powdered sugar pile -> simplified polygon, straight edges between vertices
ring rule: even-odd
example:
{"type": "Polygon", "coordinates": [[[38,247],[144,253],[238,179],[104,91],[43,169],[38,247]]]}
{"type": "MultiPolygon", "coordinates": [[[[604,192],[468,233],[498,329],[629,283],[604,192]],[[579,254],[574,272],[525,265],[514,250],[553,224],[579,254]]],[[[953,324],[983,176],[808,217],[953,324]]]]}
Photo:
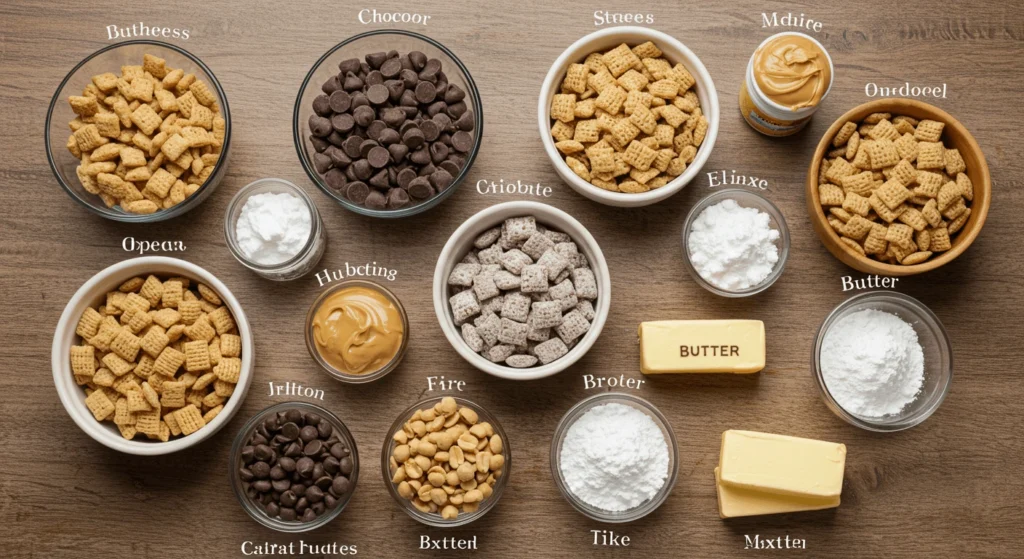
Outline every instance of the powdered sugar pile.
{"type": "Polygon", "coordinates": [[[835,322],[826,333],[820,352],[820,363],[825,384],[835,401],[848,412],[865,417],[877,418],[898,413],[917,398],[924,380],[924,362],[923,351],[913,327],[896,315],[873,309],[865,309],[848,315],[835,322]]]}
{"type": "Polygon", "coordinates": [[[568,429],[560,451],[560,467],[564,481],[575,496],[594,507],[613,512],[625,511],[635,508],[655,496],[664,484],[668,475],[669,449],[662,431],[652,418],[639,409],[619,403],[608,403],[596,406],[585,413],[568,429]]]}
{"type": "Polygon", "coordinates": [[[691,262],[702,278],[718,288],[729,291],[745,290],[758,285],[770,275],[779,259],[776,243],[780,235],[778,230],[770,228],[770,215],[755,208],[742,207],[735,200],[727,199],[703,210],[693,222],[688,241],[691,262]]]}

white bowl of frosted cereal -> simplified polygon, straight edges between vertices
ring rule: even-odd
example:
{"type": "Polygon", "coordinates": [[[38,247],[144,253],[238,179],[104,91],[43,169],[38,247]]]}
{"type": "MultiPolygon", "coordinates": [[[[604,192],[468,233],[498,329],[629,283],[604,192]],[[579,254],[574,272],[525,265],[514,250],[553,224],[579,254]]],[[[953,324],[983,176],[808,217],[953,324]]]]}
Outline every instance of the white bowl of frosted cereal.
{"type": "Polygon", "coordinates": [[[115,264],[94,275],[72,296],[58,322],[52,347],[52,370],[58,394],[70,417],[86,434],[109,448],[134,455],[160,455],[174,452],[196,445],[221,429],[240,408],[251,382],[254,356],[252,333],[241,306],[229,289],[207,270],[185,261],[166,257],[140,257],[115,264]]]}
{"type": "Polygon", "coordinates": [[[538,103],[538,125],[544,147],[560,177],[579,193],[592,200],[611,206],[638,207],[660,202],[678,192],[698,174],[713,150],[719,123],[719,105],[713,81],[698,57],[681,42],[663,32],[641,27],[614,27],[600,30],[577,40],[557,58],[544,80],[538,103]]]}

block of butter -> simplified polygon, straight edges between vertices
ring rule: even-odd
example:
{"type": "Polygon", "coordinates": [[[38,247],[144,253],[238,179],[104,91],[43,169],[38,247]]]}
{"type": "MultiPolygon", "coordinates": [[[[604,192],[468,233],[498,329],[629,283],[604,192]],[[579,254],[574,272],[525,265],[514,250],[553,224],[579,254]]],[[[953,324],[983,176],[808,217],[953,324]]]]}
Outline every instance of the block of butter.
{"type": "Polygon", "coordinates": [[[639,325],[640,367],[643,374],[682,373],[756,373],[765,367],[765,332],[763,322],[758,320],[668,320],[643,322],[639,325]]]}
{"type": "Polygon", "coordinates": [[[840,503],[840,496],[819,498],[803,497],[771,493],[734,486],[720,481],[720,469],[716,466],[715,473],[719,512],[721,518],[728,518],[818,510],[838,507],[840,503]]]}
{"type": "Polygon", "coordinates": [[[814,498],[837,497],[841,494],[846,454],[846,445],[823,441],[750,431],[728,430],[723,433],[719,467],[720,483],[763,492],[814,498]]]}

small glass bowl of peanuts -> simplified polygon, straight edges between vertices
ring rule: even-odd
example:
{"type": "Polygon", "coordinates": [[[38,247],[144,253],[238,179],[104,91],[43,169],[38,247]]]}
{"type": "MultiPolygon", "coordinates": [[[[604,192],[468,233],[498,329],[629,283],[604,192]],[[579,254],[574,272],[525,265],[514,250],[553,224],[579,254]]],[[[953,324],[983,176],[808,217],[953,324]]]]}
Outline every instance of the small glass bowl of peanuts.
{"type": "Polygon", "coordinates": [[[511,452],[505,432],[496,418],[480,406],[463,398],[438,396],[418,402],[400,414],[390,429],[382,450],[382,470],[389,493],[411,517],[424,524],[436,527],[452,527],[466,525],[480,518],[496,505],[508,483],[511,463],[511,452]]]}

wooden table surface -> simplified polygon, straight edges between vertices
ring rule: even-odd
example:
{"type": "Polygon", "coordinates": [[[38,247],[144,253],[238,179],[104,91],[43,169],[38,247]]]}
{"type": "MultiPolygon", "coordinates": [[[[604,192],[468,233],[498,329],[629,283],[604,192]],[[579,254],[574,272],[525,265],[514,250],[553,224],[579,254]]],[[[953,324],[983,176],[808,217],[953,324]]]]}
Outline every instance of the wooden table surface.
{"type": "Polygon", "coordinates": [[[11,557],[234,557],[244,542],[356,544],[359,556],[416,555],[421,535],[478,537],[479,555],[488,557],[645,556],[723,557],[744,555],[744,536],[806,538],[808,557],[1018,557],[1024,493],[1021,401],[1024,379],[1020,364],[1024,191],[1020,96],[1024,11],[998,0],[959,1],[852,2],[826,9],[813,2],[601,2],[599,8],[653,14],[653,27],[679,38],[699,55],[715,80],[722,108],[719,137],[705,171],[724,169],[768,179],[768,196],[783,210],[793,234],[786,272],[771,290],[747,300],[713,297],[692,281],[682,264],[680,230],[686,211],[710,189],[705,173],[669,201],[633,211],[602,206],[582,198],[558,179],[540,144],[534,111],[541,81],[554,59],[574,40],[595,30],[593,4],[451,2],[415,8],[387,2],[364,7],[431,14],[427,26],[403,25],[450,46],[469,68],[483,96],[485,136],[478,160],[460,191],[429,213],[397,221],[367,219],[340,208],[317,190],[300,167],[292,140],[291,117],[296,90],[312,63],[334,43],[377,26],[358,23],[357,8],[338,2],[166,2],[125,4],[84,0],[70,4],[9,0],[0,5],[0,181],[0,301],[12,314],[0,323],[0,525],[0,555],[11,557]],[[812,230],[804,205],[803,179],[814,145],[837,115],[866,100],[865,83],[902,84],[947,86],[948,98],[931,101],[961,119],[987,153],[995,199],[984,233],[963,257],[933,273],[899,280],[897,290],[921,299],[945,322],[955,354],[955,377],[947,401],[927,423],[899,434],[876,435],[845,424],[823,405],[808,365],[812,342],[823,317],[852,294],[841,290],[841,276],[862,277],[828,254],[812,230]],[[125,237],[186,242],[182,257],[218,274],[245,307],[257,340],[255,380],[240,412],[220,433],[197,447],[159,459],[128,456],[105,448],[83,434],[65,413],[53,386],[49,356],[53,330],[68,298],[95,272],[132,256],[120,247],[125,237]],[[190,29],[190,39],[172,41],[204,59],[229,96],[234,125],[230,170],[214,196],[184,217],[152,226],[118,224],[89,214],[62,192],[47,166],[41,131],[53,88],[80,59],[109,43],[105,27],[138,23],[190,29]],[[445,341],[434,314],[429,288],[436,259],[449,234],[475,211],[518,196],[480,195],[473,186],[479,179],[541,183],[554,189],[543,201],[570,212],[594,233],[608,261],[614,286],[611,313],[598,343],[580,362],[552,379],[522,383],[491,378],[465,363],[445,341]],[[646,519],[624,526],[602,526],[576,513],[556,491],[547,457],[554,427],[567,408],[595,391],[584,391],[583,374],[639,376],[635,329],[643,319],[751,318],[766,321],[769,353],[766,371],[750,376],[700,375],[652,379],[637,393],[665,412],[680,442],[678,483],[667,503],[646,519]],[[317,370],[302,344],[305,311],[320,289],[311,277],[283,285],[262,280],[232,259],[223,241],[223,214],[234,191],[267,175],[294,181],[312,195],[323,215],[330,241],[322,269],[375,262],[399,271],[391,286],[410,312],[412,339],[406,360],[395,373],[364,387],[336,383],[317,370]],[[294,537],[264,529],[245,514],[229,488],[227,454],[235,433],[253,413],[283,399],[268,396],[268,383],[291,380],[326,391],[322,404],[337,413],[354,433],[362,459],[359,488],[339,519],[314,532],[294,537]],[[427,395],[428,374],[466,381],[465,395],[501,418],[516,456],[510,486],[498,506],[483,519],[464,528],[442,531],[416,524],[388,496],[379,469],[380,447],[399,411],[427,395]],[[712,472],[723,429],[759,430],[843,442],[849,447],[842,505],[836,510],[725,521],[718,519],[712,472]],[[735,107],[749,53],[773,30],[760,26],[764,11],[803,13],[825,24],[818,36],[835,60],[836,78],[830,96],[807,130],[789,139],[767,139],[747,127],[735,107]],[[590,530],[608,528],[631,539],[629,548],[595,548],[590,530]]]}

